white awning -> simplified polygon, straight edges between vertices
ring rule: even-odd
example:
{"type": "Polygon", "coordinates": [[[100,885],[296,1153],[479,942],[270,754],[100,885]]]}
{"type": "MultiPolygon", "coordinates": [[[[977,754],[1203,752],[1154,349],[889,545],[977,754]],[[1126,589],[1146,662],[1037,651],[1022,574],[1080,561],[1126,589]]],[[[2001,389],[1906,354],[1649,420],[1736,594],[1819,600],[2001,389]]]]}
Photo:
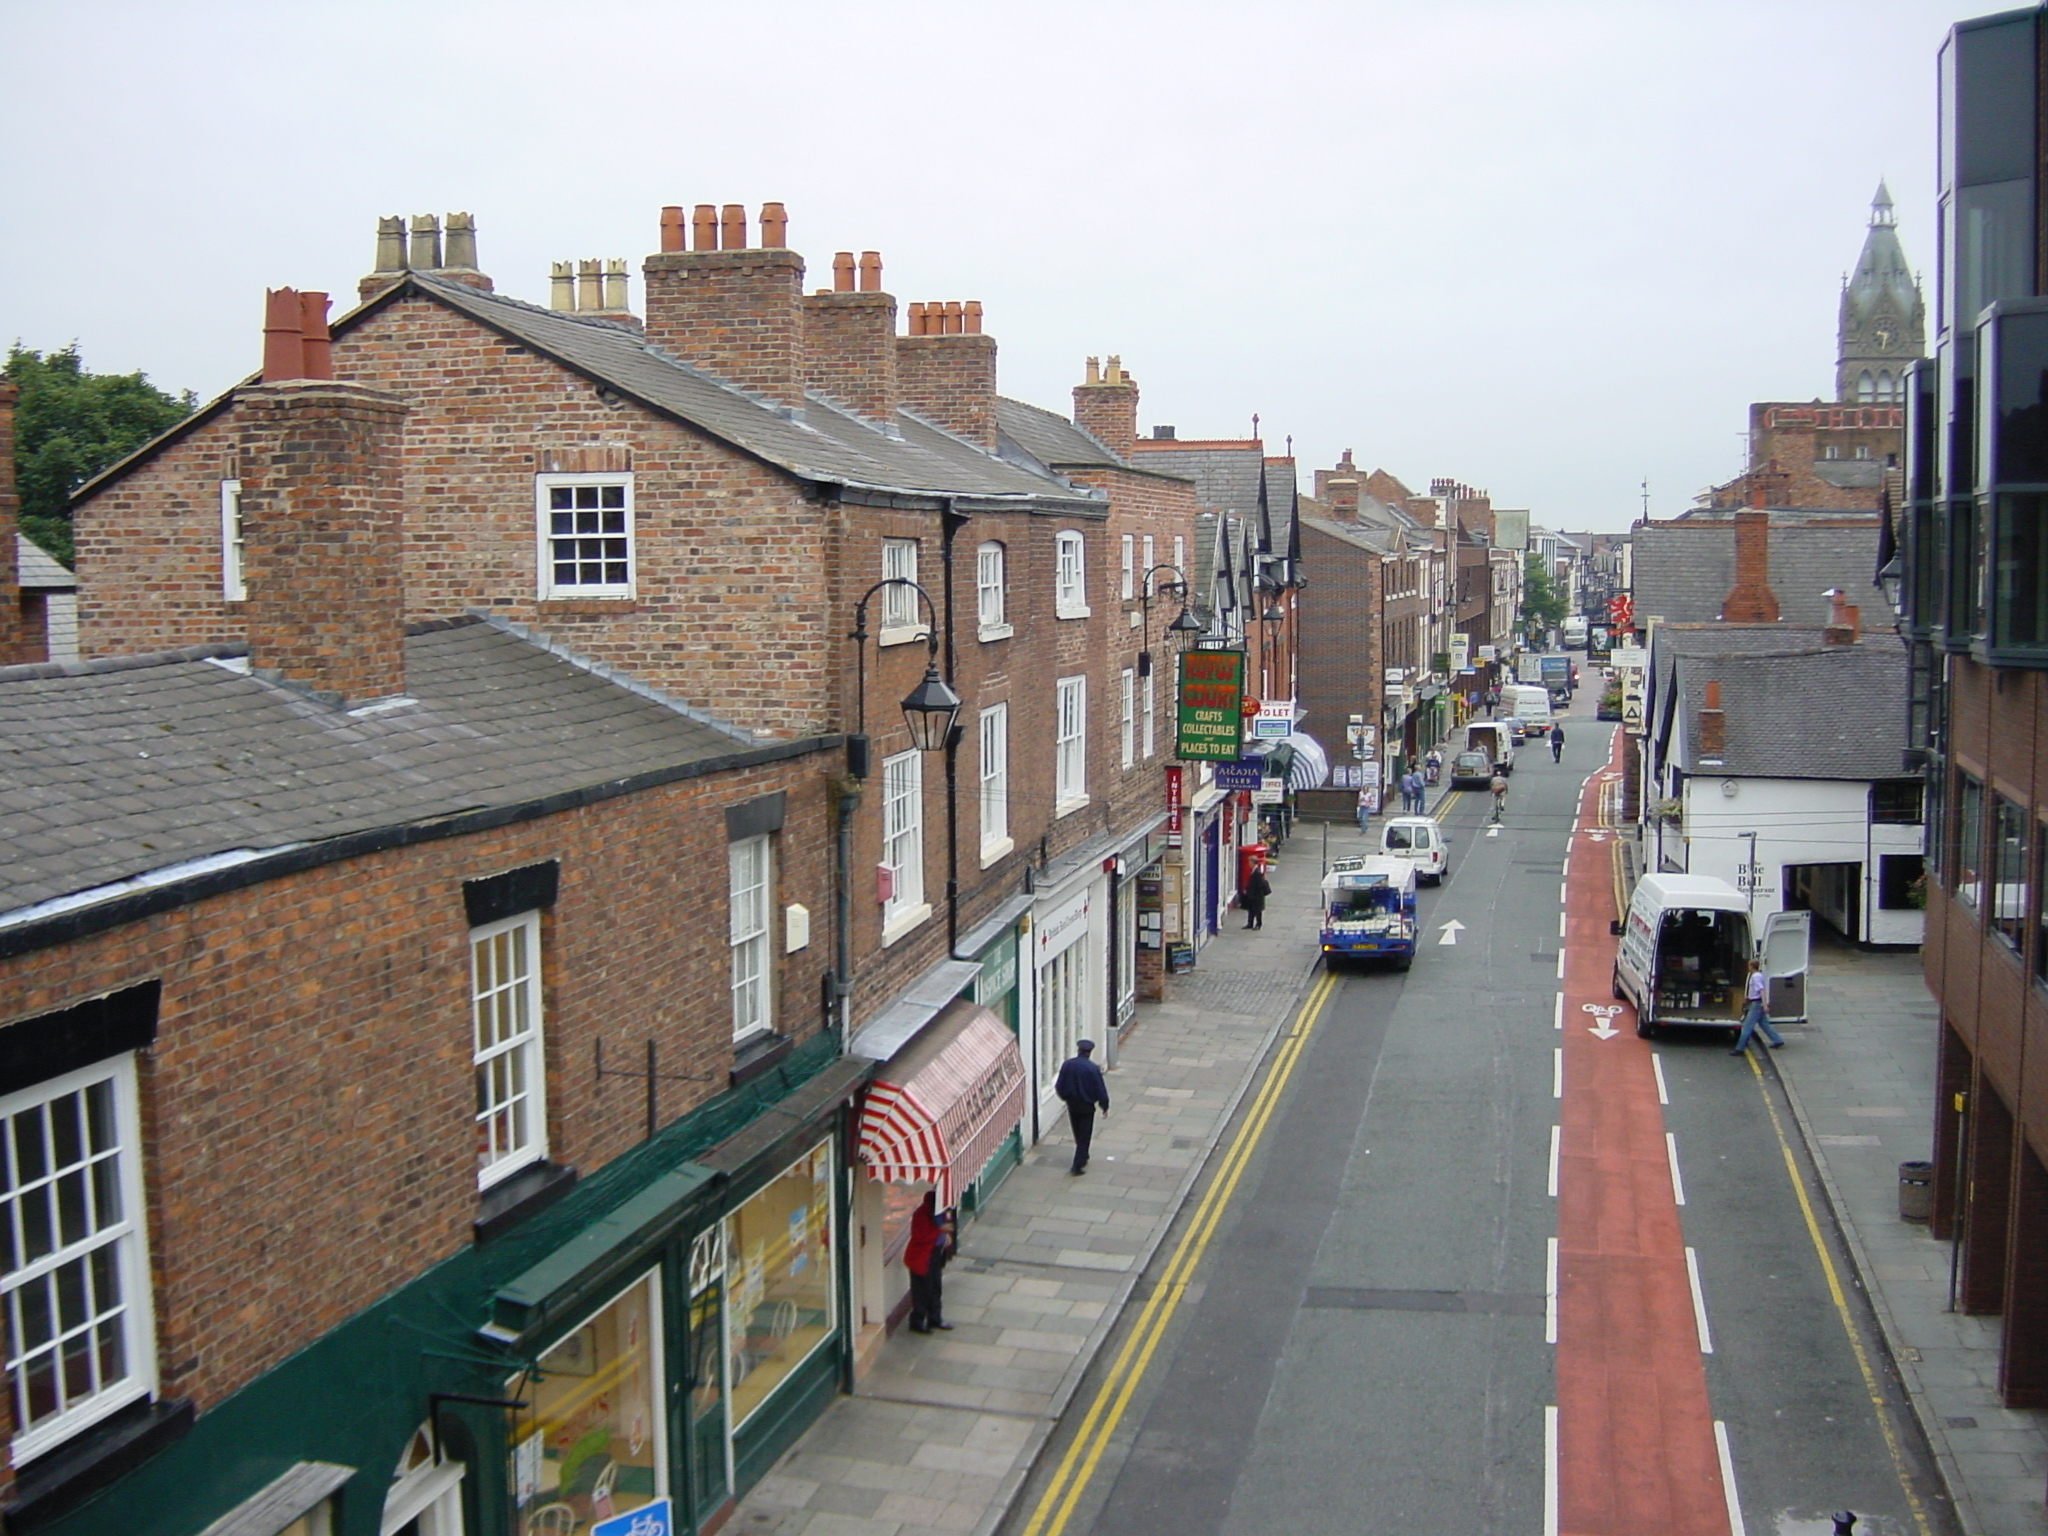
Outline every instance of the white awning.
{"type": "Polygon", "coordinates": [[[941,1209],[957,1204],[958,1192],[980,1172],[1022,1118],[1026,1103],[1026,1077],[1016,1039],[990,1010],[963,999],[951,1005],[921,1037],[878,1068],[869,1086],[860,1125],[858,1155],[871,1177],[886,1182],[935,1184],[941,1209]]]}

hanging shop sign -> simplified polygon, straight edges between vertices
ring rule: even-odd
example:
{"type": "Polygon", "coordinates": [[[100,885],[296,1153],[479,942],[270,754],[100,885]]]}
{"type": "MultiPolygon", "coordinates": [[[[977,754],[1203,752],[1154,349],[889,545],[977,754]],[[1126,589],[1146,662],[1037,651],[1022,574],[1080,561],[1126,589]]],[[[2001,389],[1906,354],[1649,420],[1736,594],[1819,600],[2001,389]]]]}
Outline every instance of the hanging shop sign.
{"type": "Polygon", "coordinates": [[[1464,673],[1472,670],[1470,636],[1466,633],[1452,633],[1449,642],[1449,654],[1450,670],[1455,673],[1464,673]]]}
{"type": "Polygon", "coordinates": [[[1167,818],[1166,822],[1167,844],[1170,848],[1182,847],[1185,804],[1183,790],[1183,769],[1177,765],[1169,765],[1164,770],[1167,801],[1167,818]]]}
{"type": "Polygon", "coordinates": [[[1176,756],[1188,760],[1234,761],[1239,757],[1245,657],[1242,652],[1201,650],[1181,653],[1180,662],[1176,756]]]}
{"type": "Polygon", "coordinates": [[[1229,791],[1255,791],[1259,789],[1264,775],[1264,760],[1255,758],[1217,764],[1215,770],[1215,782],[1219,788],[1229,791]]]}

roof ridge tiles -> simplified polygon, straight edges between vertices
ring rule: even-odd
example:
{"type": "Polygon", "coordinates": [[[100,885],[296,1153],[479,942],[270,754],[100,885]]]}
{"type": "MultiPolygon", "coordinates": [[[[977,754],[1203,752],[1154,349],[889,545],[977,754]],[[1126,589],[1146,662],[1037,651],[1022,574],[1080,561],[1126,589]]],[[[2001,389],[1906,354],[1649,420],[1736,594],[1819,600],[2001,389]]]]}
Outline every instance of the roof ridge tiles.
{"type": "Polygon", "coordinates": [[[248,645],[239,643],[216,643],[191,646],[171,650],[78,660],[19,664],[0,668],[0,683],[40,679],[91,676],[201,661],[247,657],[248,645]]]}

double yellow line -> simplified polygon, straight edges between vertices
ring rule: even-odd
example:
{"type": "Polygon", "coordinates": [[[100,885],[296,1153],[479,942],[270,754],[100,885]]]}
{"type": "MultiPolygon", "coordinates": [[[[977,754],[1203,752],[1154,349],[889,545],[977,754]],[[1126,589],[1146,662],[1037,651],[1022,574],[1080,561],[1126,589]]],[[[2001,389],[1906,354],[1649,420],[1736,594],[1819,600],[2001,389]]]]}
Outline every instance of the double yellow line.
{"type": "Polygon", "coordinates": [[[1074,1437],[1022,1532],[1022,1536],[1060,1536],[1064,1531],[1174,1314],[1302,1053],[1338,978],[1326,970],[1318,979],[1301,1006],[1242,1125],[1130,1335],[1098,1389],[1074,1437]]]}
{"type": "Polygon", "coordinates": [[[1771,1123],[1809,1238],[1817,1255],[1836,1314],[1844,1329],[1896,1477],[1920,1536],[1932,1536],[1927,1512],[1916,1491],[1906,1453],[1888,1401],[1878,1381],[1877,1372],[1852,1313],[1812,1205],[1786,1131],[1755,1054],[1745,1053],[1771,1123]]]}

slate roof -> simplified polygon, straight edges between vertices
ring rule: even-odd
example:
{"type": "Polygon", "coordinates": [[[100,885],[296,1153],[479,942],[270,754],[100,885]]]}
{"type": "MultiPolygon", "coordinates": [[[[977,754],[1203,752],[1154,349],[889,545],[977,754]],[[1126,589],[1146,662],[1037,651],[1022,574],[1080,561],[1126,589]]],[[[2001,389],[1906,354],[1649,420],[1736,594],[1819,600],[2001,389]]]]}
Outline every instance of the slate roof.
{"type": "Polygon", "coordinates": [[[1685,729],[1685,761],[1692,771],[1751,777],[1841,780],[1876,780],[1905,778],[1907,660],[1903,645],[1889,635],[1856,644],[1788,654],[1687,656],[1677,659],[1677,702],[1685,729]],[[1697,737],[1698,716],[1708,680],[1720,681],[1726,745],[1719,766],[1700,766],[1697,737]]]}
{"type": "Polygon", "coordinates": [[[1048,468],[1126,468],[1131,467],[1091,433],[1074,422],[1051,411],[1006,397],[997,397],[998,437],[1010,440],[1003,447],[1021,449],[1033,463],[1048,468]]]}
{"type": "MultiPolygon", "coordinates": [[[[1735,581],[1733,519],[1689,520],[1639,523],[1634,528],[1633,587],[1635,610],[1640,617],[1659,616],[1671,623],[1711,623],[1719,617],[1722,603],[1735,581]]],[[[1779,523],[1775,518],[1769,532],[1769,580],[1785,624],[1818,626],[1826,623],[1831,605],[1821,593],[1838,587],[1869,616],[1885,600],[1873,582],[1880,529],[1874,516],[1867,526],[1816,526],[1779,523]]]]}
{"type": "Polygon", "coordinates": [[[1302,519],[1303,526],[1375,555],[1386,555],[1396,552],[1399,536],[1381,527],[1341,522],[1305,514],[1302,519]]]}
{"type": "MultiPolygon", "coordinates": [[[[1046,471],[999,457],[906,411],[897,413],[894,435],[855,417],[815,393],[797,413],[725,383],[669,354],[631,326],[587,315],[554,311],[416,271],[405,280],[335,323],[335,335],[344,336],[364,319],[406,295],[422,294],[658,413],[672,417],[799,479],[888,495],[960,497],[1029,503],[1048,500],[1099,505],[1102,497],[1067,484],[1046,471]]],[[[80,501],[224,407],[230,396],[223,396],[83,486],[73,499],[80,501]]]]}
{"type": "Polygon", "coordinates": [[[7,828],[8,859],[0,880],[0,915],[205,858],[285,848],[576,791],[755,750],[753,738],[527,638],[495,620],[463,619],[422,626],[406,641],[407,687],[415,703],[355,715],[247,674],[244,647],[218,646],[115,660],[0,669],[0,815],[7,828]]]}
{"type": "Polygon", "coordinates": [[[1265,462],[1262,444],[1250,441],[1219,446],[1204,446],[1192,442],[1175,447],[1174,440],[1144,439],[1132,457],[1140,467],[1171,473],[1194,481],[1196,502],[1205,510],[1253,515],[1257,509],[1259,474],[1265,462]]]}

